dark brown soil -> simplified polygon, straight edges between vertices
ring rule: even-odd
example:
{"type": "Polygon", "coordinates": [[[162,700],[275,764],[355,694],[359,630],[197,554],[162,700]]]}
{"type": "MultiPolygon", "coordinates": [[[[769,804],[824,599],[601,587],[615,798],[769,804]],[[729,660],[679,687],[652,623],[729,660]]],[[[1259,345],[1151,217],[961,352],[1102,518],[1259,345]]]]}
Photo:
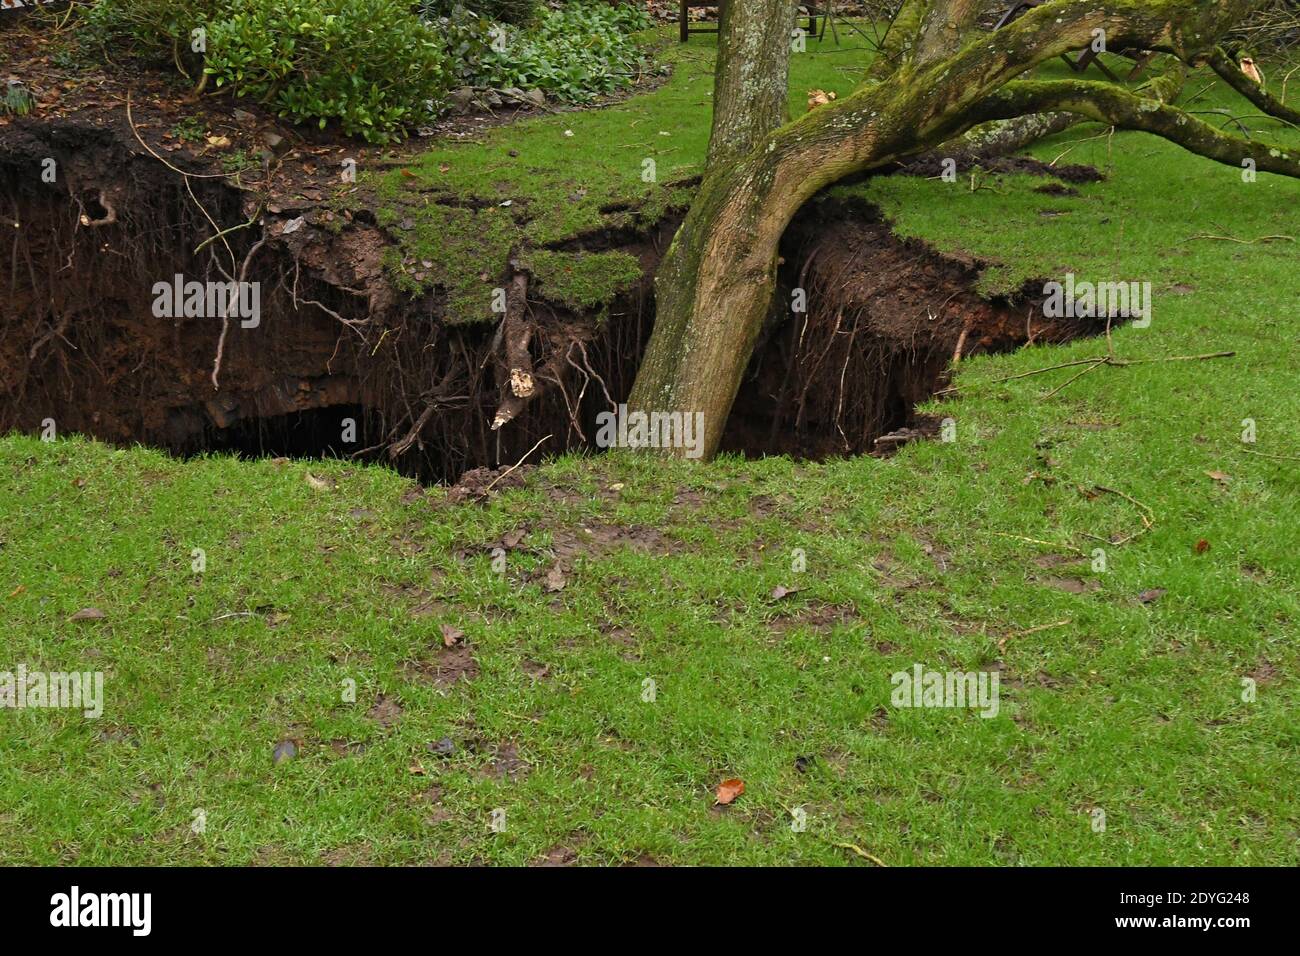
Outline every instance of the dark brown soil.
{"type": "Polygon", "coordinates": [[[785,241],[784,302],[791,302],[790,290],[801,287],[807,293],[807,310],[766,331],[737,401],[723,444],[724,449],[747,452],[783,452],[814,458],[837,454],[890,453],[907,441],[934,435],[939,422],[913,410],[945,384],[953,362],[976,354],[1012,351],[1029,342],[1060,342],[1104,332],[1104,321],[1044,319],[1041,305],[1026,293],[1014,300],[985,300],[972,291],[984,264],[938,254],[922,243],[897,239],[875,209],[868,205],[821,202],[806,207],[789,229],[785,241]]]}
{"type": "MultiPolygon", "coordinates": [[[[989,172],[1043,176],[1074,184],[1104,181],[1104,175],[1094,167],[1086,164],[1069,164],[1053,165],[1030,157],[1013,155],[1011,156],[983,157],[976,161],[980,167],[989,172]]],[[[943,158],[934,154],[929,154],[916,160],[903,164],[900,171],[906,174],[927,177],[938,177],[943,171],[943,158]]]]}

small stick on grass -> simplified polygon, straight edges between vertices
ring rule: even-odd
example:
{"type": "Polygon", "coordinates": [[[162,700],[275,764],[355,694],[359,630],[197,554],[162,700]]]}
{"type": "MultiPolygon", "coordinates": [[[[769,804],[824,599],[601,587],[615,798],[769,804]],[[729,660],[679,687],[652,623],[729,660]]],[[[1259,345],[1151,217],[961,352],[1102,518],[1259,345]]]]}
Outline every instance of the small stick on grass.
{"type": "Polygon", "coordinates": [[[868,860],[883,868],[889,866],[876,856],[864,850],[860,847],[854,844],[848,843],[834,843],[836,847],[849,850],[858,856],[868,860]]]}
{"type": "Polygon", "coordinates": [[[1054,396],[1063,390],[1075,381],[1104,364],[1108,364],[1107,360],[1101,360],[1084,368],[1048,393],[1042,397],[1044,401],[1054,396]]]}
{"type": "Polygon", "coordinates": [[[1047,541],[1014,534],[999,532],[993,532],[994,535],[1021,541],[1070,551],[1081,556],[1085,554],[1083,551],[1070,545],[1066,544],[1047,541]]]}
{"type": "Polygon", "coordinates": [[[1272,454],[1244,448],[1239,449],[1245,453],[1274,460],[1293,461],[1300,461],[1300,456],[1295,456],[1272,454]]]}
{"type": "Polygon", "coordinates": [[[540,440],[527,452],[521,458],[518,462],[499,475],[483,489],[482,495],[486,496],[493,486],[522,465],[525,460],[539,447],[553,436],[549,434],[540,440]]]}
{"type": "MultiPolygon", "coordinates": [[[[1163,356],[1159,357],[1134,359],[1119,359],[1111,355],[1091,357],[1058,364],[998,378],[963,386],[965,388],[977,388],[983,385],[1000,384],[1063,369],[1084,366],[1106,365],[1113,367],[1125,367],[1143,364],[1186,361],[1199,361],[1235,357],[1235,351],[1222,351],[1218,352],[1192,355],[1163,356]]],[[[935,392],[935,396],[955,391],[959,388],[954,385],[935,392]]]]}
{"type": "Polygon", "coordinates": [[[1249,245],[1252,244],[1282,241],[1297,242],[1296,238],[1288,235],[1267,235],[1252,239],[1243,239],[1232,236],[1224,236],[1209,234],[1198,234],[1179,241],[1179,245],[1196,240],[1205,240],[1226,241],[1249,245]]]}
{"type": "Polygon", "coordinates": [[[997,643],[1000,650],[1004,649],[1009,640],[1021,638],[1044,631],[1068,625],[1071,623],[1071,619],[1066,619],[1061,621],[1040,625],[1004,636],[999,639],[997,643]]]}

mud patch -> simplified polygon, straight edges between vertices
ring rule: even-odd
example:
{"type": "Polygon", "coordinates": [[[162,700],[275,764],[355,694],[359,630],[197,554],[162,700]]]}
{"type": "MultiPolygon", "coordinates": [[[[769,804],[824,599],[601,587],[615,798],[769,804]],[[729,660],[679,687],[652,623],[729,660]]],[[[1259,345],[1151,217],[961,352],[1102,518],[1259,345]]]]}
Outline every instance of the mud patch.
{"type": "MultiPolygon", "coordinates": [[[[1103,181],[1106,177],[1093,166],[1082,164],[1068,164],[1054,165],[1026,156],[1010,155],[976,159],[976,164],[987,172],[1030,175],[1051,177],[1071,184],[1093,183],[1103,181]]],[[[944,157],[928,155],[919,159],[901,166],[901,172],[933,179],[945,172],[944,157]]]]}
{"type": "Polygon", "coordinates": [[[511,741],[504,741],[493,749],[489,763],[484,770],[485,775],[493,779],[515,781],[524,778],[531,770],[531,766],[520,757],[517,745],[511,741]]]}
{"type": "Polygon", "coordinates": [[[471,681],[478,677],[479,666],[473,655],[472,648],[466,645],[459,645],[440,650],[432,657],[413,662],[409,662],[403,666],[404,675],[410,680],[431,682],[439,686],[446,687],[453,685],[462,680],[471,681]]]}
{"type": "Polygon", "coordinates": [[[403,710],[399,703],[393,698],[380,694],[368,712],[367,716],[378,724],[382,729],[386,730],[393,726],[401,717],[403,710]]]}
{"type": "Polygon", "coordinates": [[[782,635],[799,628],[806,628],[815,631],[821,631],[850,626],[859,620],[856,610],[852,607],[828,604],[820,601],[812,601],[808,605],[793,612],[783,614],[774,619],[770,625],[772,630],[782,635]]]}
{"type": "Polygon", "coordinates": [[[1096,580],[1070,577],[1045,576],[1035,579],[1036,583],[1068,593],[1080,595],[1090,593],[1099,589],[1100,585],[1096,580]]]}
{"type": "Polygon", "coordinates": [[[541,867],[558,867],[573,866],[577,861],[578,857],[577,850],[560,844],[546,851],[534,865],[541,867]]]}

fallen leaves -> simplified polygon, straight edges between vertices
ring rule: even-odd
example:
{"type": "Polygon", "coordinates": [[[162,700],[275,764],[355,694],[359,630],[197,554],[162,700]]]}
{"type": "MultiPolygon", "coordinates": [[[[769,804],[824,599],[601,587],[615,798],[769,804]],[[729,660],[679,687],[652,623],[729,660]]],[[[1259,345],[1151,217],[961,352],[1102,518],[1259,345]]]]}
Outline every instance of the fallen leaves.
{"type": "Polygon", "coordinates": [[[555,593],[563,590],[567,583],[562,567],[557,563],[547,574],[545,582],[545,590],[550,593],[555,593]]]}
{"type": "Polygon", "coordinates": [[[388,729],[402,716],[403,708],[392,698],[380,694],[377,698],[375,703],[368,712],[367,716],[378,723],[384,729],[388,729]]]}
{"type": "Polygon", "coordinates": [[[797,593],[804,589],[801,587],[786,587],[782,585],[778,585],[771,593],[772,600],[780,600],[790,595],[797,593]]]}
{"type": "Polygon", "coordinates": [[[1209,477],[1220,484],[1227,484],[1232,480],[1231,476],[1219,470],[1209,470],[1204,473],[1209,477]]]}
{"type": "Polygon", "coordinates": [[[729,805],[744,793],[745,787],[743,780],[736,778],[721,781],[715,792],[716,804],[723,806],[729,805]]]}
{"type": "Polygon", "coordinates": [[[837,95],[834,91],[828,92],[821,89],[813,89],[808,91],[808,108],[811,110],[823,105],[827,105],[836,99],[837,95]]]}
{"type": "Polygon", "coordinates": [[[80,610],[73,614],[70,618],[71,621],[79,621],[102,620],[107,618],[106,613],[95,607],[88,607],[80,610]]]}

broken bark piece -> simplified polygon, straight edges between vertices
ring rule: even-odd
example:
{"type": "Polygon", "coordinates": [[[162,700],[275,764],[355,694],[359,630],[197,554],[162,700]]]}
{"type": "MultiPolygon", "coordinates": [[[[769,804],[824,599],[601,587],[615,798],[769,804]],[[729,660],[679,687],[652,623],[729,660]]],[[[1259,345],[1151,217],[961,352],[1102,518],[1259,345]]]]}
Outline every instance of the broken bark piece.
{"type": "Polygon", "coordinates": [[[512,278],[507,297],[507,310],[503,321],[504,341],[510,388],[515,397],[527,399],[532,396],[535,389],[531,357],[529,350],[532,332],[524,316],[527,300],[528,280],[526,274],[517,272],[512,278]]]}

